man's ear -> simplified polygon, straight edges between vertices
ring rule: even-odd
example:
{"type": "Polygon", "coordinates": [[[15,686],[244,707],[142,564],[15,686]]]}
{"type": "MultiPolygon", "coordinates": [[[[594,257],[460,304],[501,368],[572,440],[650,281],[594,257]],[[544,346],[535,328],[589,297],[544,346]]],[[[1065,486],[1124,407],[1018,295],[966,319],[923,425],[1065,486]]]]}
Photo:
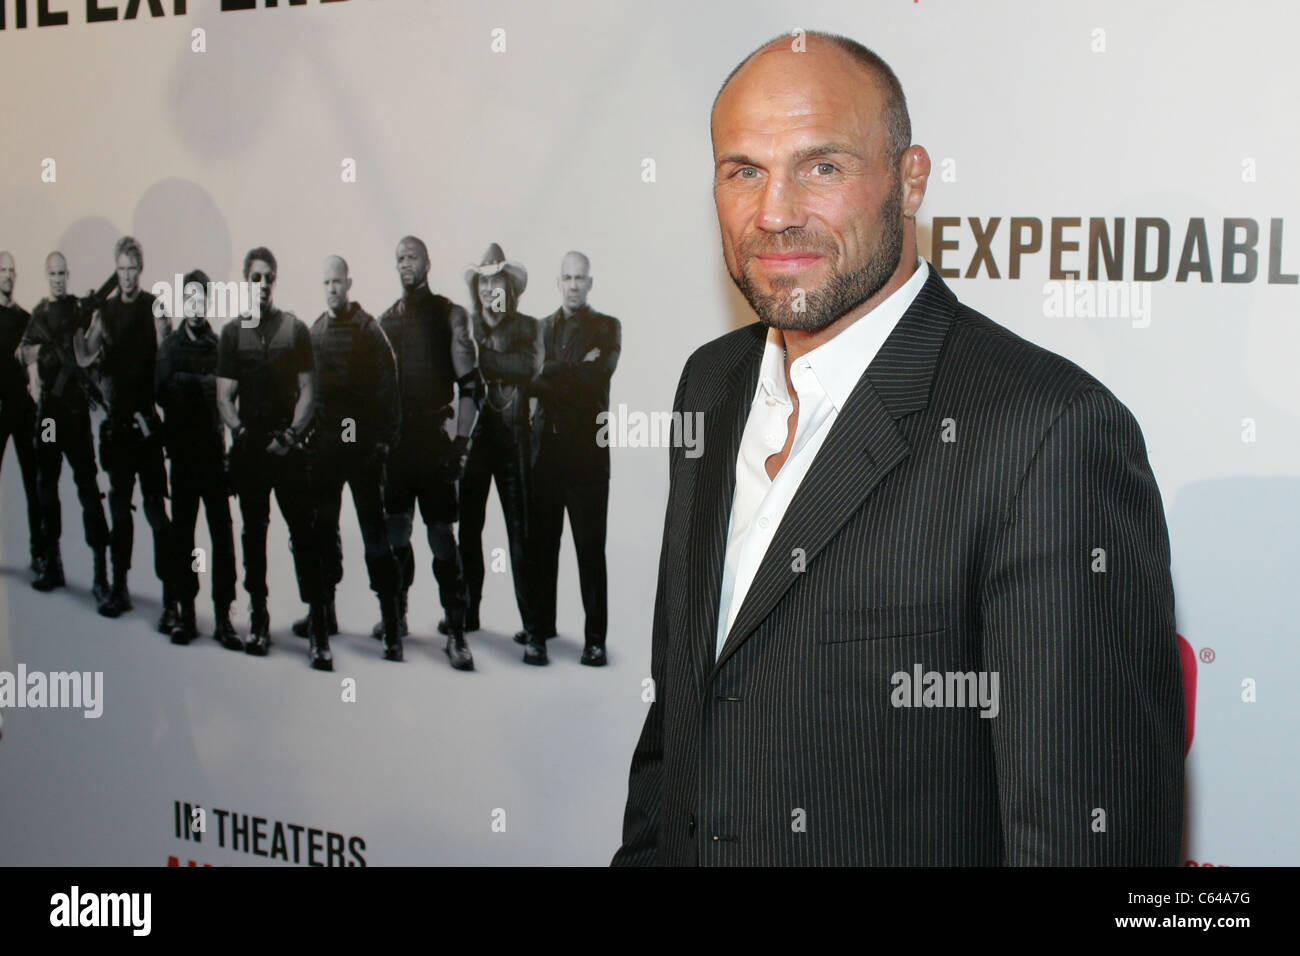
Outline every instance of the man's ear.
{"type": "Polygon", "coordinates": [[[908,218],[914,218],[922,203],[931,170],[930,158],[923,146],[913,145],[905,151],[900,161],[900,175],[902,192],[901,201],[903,215],[908,218]]]}

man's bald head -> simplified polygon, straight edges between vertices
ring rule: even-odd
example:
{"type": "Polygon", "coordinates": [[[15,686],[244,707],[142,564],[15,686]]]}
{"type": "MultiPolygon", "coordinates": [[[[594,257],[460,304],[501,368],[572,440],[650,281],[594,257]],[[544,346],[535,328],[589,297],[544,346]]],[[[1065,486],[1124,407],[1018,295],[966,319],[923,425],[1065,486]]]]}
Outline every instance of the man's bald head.
{"type": "Polygon", "coordinates": [[[323,283],[327,308],[334,314],[338,314],[347,308],[349,292],[352,284],[347,263],[341,256],[331,255],[325,259],[323,267],[323,283]]]}
{"type": "Polygon", "coordinates": [[[801,38],[784,35],[772,39],[754,50],[731,71],[716,94],[711,113],[711,124],[716,115],[719,102],[734,78],[760,55],[773,53],[807,57],[828,55],[843,57],[856,66],[869,84],[874,83],[876,93],[882,100],[881,120],[885,133],[888,160],[892,168],[897,169],[902,155],[911,143],[911,124],[905,97],[899,80],[888,64],[875,53],[858,42],[844,36],[817,31],[806,31],[801,38]],[[795,43],[803,40],[803,50],[797,53],[795,43]]]}
{"type": "Polygon", "coordinates": [[[6,302],[12,294],[14,289],[16,274],[15,262],[11,254],[7,251],[0,251],[0,294],[6,302]]]}
{"type": "Polygon", "coordinates": [[[915,213],[923,198],[930,162],[924,149],[910,144],[910,125],[897,79],[878,57],[848,39],[810,32],[794,42],[785,37],[762,46],[734,70],[717,97],[710,125],[715,165],[714,192],[728,273],[762,320],[773,327],[828,339],[900,287],[915,268],[915,213]]]}
{"type": "Polygon", "coordinates": [[[575,250],[570,250],[564,257],[562,261],[562,271],[580,271],[584,273],[589,273],[590,269],[590,262],[587,256],[583,253],[575,250]]]}
{"type": "Polygon", "coordinates": [[[420,238],[409,235],[404,237],[399,241],[398,248],[399,254],[404,247],[418,251],[427,261],[428,257],[428,252],[426,244],[420,238]]]}
{"type": "Polygon", "coordinates": [[[396,252],[396,263],[403,289],[413,289],[426,282],[429,266],[429,256],[425,243],[417,237],[407,235],[399,241],[396,252]]]}
{"type": "Polygon", "coordinates": [[[562,303],[566,314],[570,314],[586,305],[588,295],[592,285],[589,258],[581,252],[572,249],[563,257],[560,275],[558,279],[558,286],[562,296],[562,303]]]}
{"type": "Polygon", "coordinates": [[[65,294],[67,289],[68,273],[67,261],[61,252],[53,251],[45,259],[45,269],[50,289],[51,295],[57,297],[65,294]]]}

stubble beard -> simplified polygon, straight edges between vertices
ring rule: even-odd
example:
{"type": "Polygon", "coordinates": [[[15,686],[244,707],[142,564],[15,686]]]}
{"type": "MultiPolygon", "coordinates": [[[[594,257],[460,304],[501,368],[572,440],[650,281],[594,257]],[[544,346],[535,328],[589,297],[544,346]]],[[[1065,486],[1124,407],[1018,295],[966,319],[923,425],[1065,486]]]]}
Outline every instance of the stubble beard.
{"type": "MultiPolygon", "coordinates": [[[[815,289],[804,289],[803,311],[796,309],[795,289],[801,288],[797,277],[775,277],[767,279],[773,292],[762,292],[750,275],[747,267],[752,258],[747,259],[739,276],[731,272],[732,280],[763,323],[771,328],[809,332],[819,331],[876,295],[892,277],[901,258],[904,236],[899,189],[891,189],[879,212],[882,230],[879,242],[862,267],[848,274],[833,269],[831,276],[815,289]]],[[[809,248],[800,230],[792,229],[782,234],[782,243],[779,247],[758,249],[754,254],[809,248]]],[[[814,245],[810,251],[823,251],[814,245]]]]}

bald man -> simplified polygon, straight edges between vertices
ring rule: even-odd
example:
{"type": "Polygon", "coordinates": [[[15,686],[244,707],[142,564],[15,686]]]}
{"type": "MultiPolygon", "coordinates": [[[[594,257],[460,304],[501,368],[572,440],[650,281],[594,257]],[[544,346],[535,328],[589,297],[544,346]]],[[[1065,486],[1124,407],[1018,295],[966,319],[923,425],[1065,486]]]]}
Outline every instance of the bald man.
{"type": "MultiPolygon", "coordinates": [[[[323,287],[326,308],[310,329],[316,365],[316,440],[312,482],[316,511],[317,540],[323,566],[329,635],[338,631],[333,593],[344,575],[339,523],[343,485],[349,485],[362,535],[370,586],[379,600],[385,660],[403,660],[398,601],[399,568],[388,538],[383,494],[385,464],[400,435],[401,408],[392,349],[378,322],[348,295],[353,285],[345,259],[332,255],[324,262],[323,287]]],[[[294,624],[294,632],[305,637],[309,632],[308,619],[294,624]]]]}
{"type": "Polygon", "coordinates": [[[621,353],[621,325],[618,319],[590,308],[587,299],[593,284],[589,258],[575,250],[564,255],[557,284],[562,300],[560,308],[542,320],[544,364],[531,389],[540,401],[533,423],[535,454],[530,531],[530,580],[533,587],[532,620],[524,633],[526,663],[547,662],[545,641],[556,635],[556,596],[559,552],[566,511],[573,536],[585,616],[582,664],[602,667],[606,662],[606,635],[608,622],[605,547],[610,469],[609,446],[596,440],[603,414],[608,416],[611,380],[621,353]]]}
{"type": "MultiPolygon", "coordinates": [[[[417,503],[425,523],[445,618],[441,629],[447,636],[445,650],[454,669],[473,670],[473,660],[465,638],[467,595],[464,573],[452,526],[458,516],[457,488],[485,390],[466,310],[432,291],[428,284],[429,258],[424,241],[409,235],[400,240],[396,250],[396,265],[403,295],[380,316],[379,322],[393,349],[397,363],[401,408],[401,434],[388,466],[386,492],[389,538],[400,565],[399,632],[406,634],[407,595],[415,576],[414,555],[410,544],[417,503]],[[449,436],[444,423],[455,417],[455,440],[449,436]]],[[[384,636],[383,620],[371,632],[375,638],[384,636]]]]}
{"type": "Polygon", "coordinates": [[[35,405],[30,394],[26,373],[20,355],[20,345],[31,316],[15,302],[13,296],[16,280],[15,261],[9,251],[0,251],[0,464],[11,437],[19,464],[26,502],[31,562],[31,567],[38,579],[43,576],[46,558],[46,549],[42,533],[37,461],[35,405]]]}
{"type": "Polygon", "coordinates": [[[73,333],[86,331],[93,315],[67,290],[69,273],[66,258],[57,251],[48,255],[45,265],[50,294],[36,305],[22,340],[22,351],[37,412],[38,477],[46,551],[45,573],[32,582],[35,589],[46,592],[65,585],[60,546],[62,523],[58,484],[65,456],[72,470],[82,511],[85,540],[92,550],[94,565],[92,593],[101,612],[110,607],[111,594],[107,573],[109,533],[98,482],[90,418],[90,406],[103,398],[78,363],[73,348],[73,333]]]}
{"type": "Polygon", "coordinates": [[[912,143],[903,89],[885,61],[851,39],[803,31],[767,43],[739,65],[721,89],[712,116],[716,206],[727,270],[760,320],[696,349],[681,372],[674,410],[703,418],[702,456],[674,446],[650,654],[655,695],[633,758],[619,865],[1177,865],[1182,831],[1184,710],[1165,519],[1139,426],[1110,390],[1078,366],[1025,340],[962,304],[916,252],[916,218],[931,170],[926,150],[912,143]],[[1110,571],[1094,565],[1103,548],[1110,571]]]}

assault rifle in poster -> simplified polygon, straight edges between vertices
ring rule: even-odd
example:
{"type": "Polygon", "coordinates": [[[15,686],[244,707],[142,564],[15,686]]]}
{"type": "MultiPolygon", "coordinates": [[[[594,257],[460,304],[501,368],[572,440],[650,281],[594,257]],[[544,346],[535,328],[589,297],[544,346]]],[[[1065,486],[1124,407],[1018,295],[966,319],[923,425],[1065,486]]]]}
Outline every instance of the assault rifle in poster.
{"type": "MultiPolygon", "coordinates": [[[[57,363],[57,370],[49,387],[50,394],[57,397],[62,395],[69,382],[73,382],[83,393],[92,408],[107,408],[104,395],[94,376],[88,369],[98,356],[94,354],[88,354],[84,346],[84,333],[80,330],[74,333],[71,349],[57,341],[42,345],[42,351],[48,350],[57,363]]],[[[91,316],[103,305],[119,287],[116,271],[98,289],[78,300],[78,307],[91,316]]]]}

